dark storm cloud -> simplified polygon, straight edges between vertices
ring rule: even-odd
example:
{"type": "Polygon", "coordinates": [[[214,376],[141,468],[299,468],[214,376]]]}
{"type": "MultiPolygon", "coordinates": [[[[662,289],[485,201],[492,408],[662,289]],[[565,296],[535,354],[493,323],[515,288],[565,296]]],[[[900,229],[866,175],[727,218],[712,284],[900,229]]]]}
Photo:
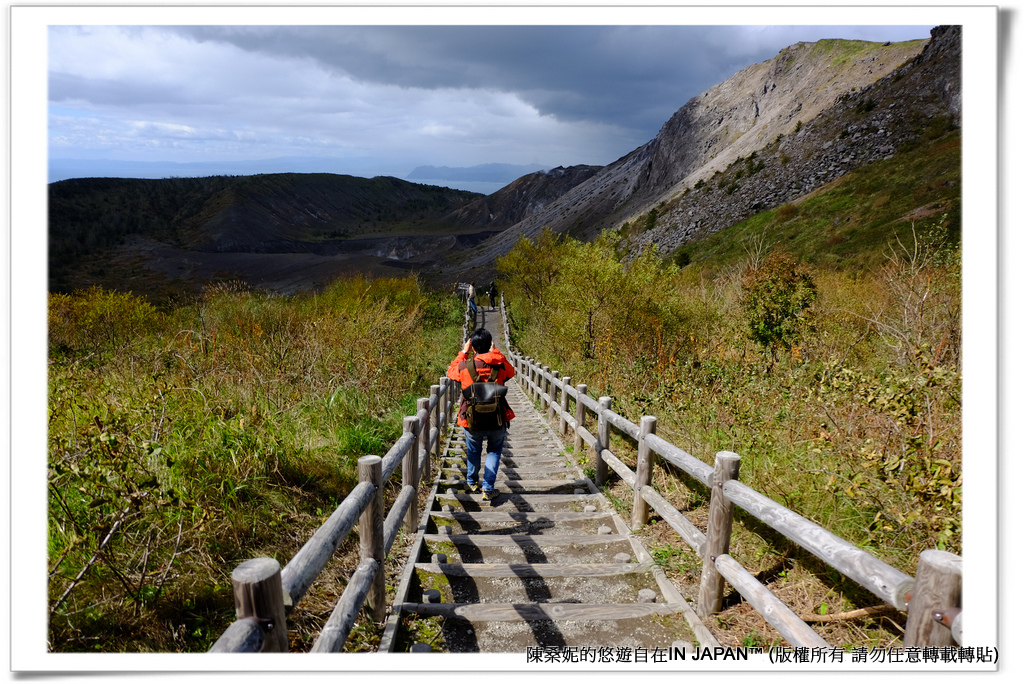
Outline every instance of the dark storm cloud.
{"type": "Polygon", "coordinates": [[[791,43],[828,37],[884,41],[928,37],[927,27],[711,26],[374,26],[218,27],[177,27],[178,32],[195,40],[230,43],[245,51],[312,60],[326,70],[342,73],[362,82],[420,88],[482,88],[514,93],[540,111],[564,121],[592,121],[615,125],[652,135],[687,100],[749,65],[769,59],[791,43]]]}
{"type": "Polygon", "coordinates": [[[403,176],[421,165],[461,167],[498,162],[542,165],[607,164],[652,139],[677,109],[709,87],[797,42],[833,37],[882,41],[927,37],[928,27],[770,26],[496,26],[386,26],[62,25],[49,27],[49,157],[176,161],[329,157],[338,159],[338,172],[403,176]]]}

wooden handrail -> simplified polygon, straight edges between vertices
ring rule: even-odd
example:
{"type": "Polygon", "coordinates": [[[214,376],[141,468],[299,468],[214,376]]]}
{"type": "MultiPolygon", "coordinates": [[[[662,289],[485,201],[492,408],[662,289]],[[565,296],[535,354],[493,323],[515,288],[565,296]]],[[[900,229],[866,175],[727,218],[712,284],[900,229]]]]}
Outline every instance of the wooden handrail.
{"type": "Polygon", "coordinates": [[[383,478],[386,482],[391,476],[400,462],[401,463],[411,447],[417,442],[418,428],[419,423],[417,418],[417,426],[415,432],[405,431],[383,458],[383,478]]]}
{"type": "Polygon", "coordinates": [[[722,575],[790,644],[797,647],[826,648],[829,644],[788,607],[755,578],[738,562],[728,554],[723,554],[716,557],[714,563],[716,571],[722,575]]]}
{"type": "Polygon", "coordinates": [[[640,493],[662,519],[672,527],[690,546],[699,555],[703,558],[706,541],[706,535],[702,532],[670,503],[649,485],[641,488],[640,493]]]}
{"type": "MultiPolygon", "coordinates": [[[[947,639],[960,640],[959,593],[946,588],[916,605],[907,601],[916,580],[870,554],[734,479],[716,483],[714,468],[654,433],[641,435],[641,428],[610,408],[610,397],[595,398],[586,394],[586,385],[571,386],[570,378],[560,379],[557,371],[519,353],[509,342],[506,355],[516,367],[520,381],[529,396],[540,403],[542,412],[546,412],[572,433],[577,451],[585,444],[596,453],[595,484],[604,486],[609,467],[635,491],[634,508],[648,504],[703,558],[705,571],[712,577],[725,576],[773,624],[766,612],[778,614],[777,599],[763,595],[769,591],[753,578],[728,554],[720,552],[708,559],[708,537],[619,459],[610,449],[608,432],[612,427],[638,444],[638,452],[647,449],[711,489],[730,506],[734,504],[870,591],[893,607],[908,612],[908,624],[936,622],[945,628],[942,639],[932,636],[930,645],[945,645],[947,639]],[[588,413],[596,417],[597,426],[594,434],[585,427],[588,413]],[[570,415],[567,398],[573,399],[575,413],[570,415]],[[754,589],[750,582],[757,583],[762,589],[754,589]]],[[[820,644],[803,629],[789,625],[792,618],[787,615],[780,631],[794,645],[820,644]]],[[[512,340],[506,314],[506,340],[512,340]]],[[[634,527],[644,516],[634,514],[634,527]]],[[[927,629],[920,628],[917,633],[929,634],[927,629]]],[[[953,574],[959,582],[958,568],[953,574]]],[[[952,579],[942,586],[952,586],[952,579]]]]}
{"type": "Polygon", "coordinates": [[[647,436],[647,441],[654,452],[698,481],[709,487],[712,485],[713,473],[713,468],[707,464],[665,440],[661,437],[656,435],[647,436]]]}
{"type": "Polygon", "coordinates": [[[371,589],[374,578],[379,575],[379,564],[373,559],[364,559],[357,567],[328,620],[311,649],[315,653],[331,653],[340,652],[346,641],[359,611],[371,589]]]}
{"type": "MultiPolygon", "coordinates": [[[[363,603],[368,600],[377,620],[384,619],[383,562],[402,528],[413,533],[417,524],[417,485],[422,479],[431,480],[430,455],[440,453],[441,440],[451,418],[456,394],[454,381],[442,375],[438,384],[430,386],[429,397],[417,400],[417,414],[403,419],[403,433],[382,458],[376,456],[360,458],[361,471],[368,467],[374,472],[372,481],[360,481],[283,569],[279,570],[280,597],[268,601],[281,603],[279,620],[239,613],[236,619],[208,651],[236,653],[271,650],[287,650],[287,629],[285,617],[292,612],[356,524],[360,523],[361,562],[350,579],[339,602],[313,647],[316,652],[336,652],[342,648],[363,603]],[[402,487],[385,519],[382,504],[382,483],[390,479],[402,462],[402,487]]],[[[254,563],[262,567],[273,559],[252,559],[238,567],[254,563]]],[[[467,306],[463,332],[467,337],[471,316],[467,306]]]]}
{"type": "Polygon", "coordinates": [[[725,497],[789,539],[858,583],[889,604],[904,611],[908,605],[903,595],[913,586],[913,578],[887,564],[822,527],[739,482],[731,481],[725,483],[722,490],[725,497]]]}
{"type": "Polygon", "coordinates": [[[374,487],[368,483],[359,483],[339,505],[328,519],[291,559],[282,572],[282,581],[287,611],[291,612],[355,525],[374,495],[374,487]]]}
{"type": "Polygon", "coordinates": [[[258,618],[241,618],[234,621],[208,652],[215,653],[255,653],[262,651],[265,640],[266,627],[258,618]]]}

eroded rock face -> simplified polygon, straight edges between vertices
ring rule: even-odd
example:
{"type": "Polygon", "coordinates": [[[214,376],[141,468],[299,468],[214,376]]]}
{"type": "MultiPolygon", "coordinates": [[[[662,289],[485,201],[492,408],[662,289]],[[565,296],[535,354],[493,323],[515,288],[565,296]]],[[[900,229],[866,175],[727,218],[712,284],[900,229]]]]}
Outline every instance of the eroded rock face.
{"type": "MultiPolygon", "coordinates": [[[[932,39],[919,56],[867,87],[841,95],[835,104],[795,132],[760,150],[748,164],[735,165],[722,175],[709,177],[702,188],[693,191],[699,180],[675,189],[654,229],[636,238],[634,253],[654,243],[665,253],[695,238],[726,228],[755,214],[796,199],[864,165],[892,157],[900,149],[917,143],[927,131],[939,131],[960,126],[960,27],[940,27],[932,31],[932,39]],[[734,180],[735,172],[745,170],[744,177],[734,180]],[[761,167],[754,173],[748,172],[756,165],[761,167]]],[[[687,183],[700,176],[690,176],[687,183]]]]}
{"type": "Polygon", "coordinates": [[[534,237],[544,226],[585,239],[644,215],[658,204],[673,202],[672,211],[661,216],[654,230],[639,237],[637,248],[656,242],[664,252],[701,233],[715,231],[812,190],[864,164],[887,157],[920,134],[922,123],[948,116],[952,127],[960,123],[960,27],[937,27],[929,40],[887,45],[847,41],[801,43],[782,50],[774,59],[749,67],[687,102],[664,126],[655,139],[598,172],[520,222],[474,249],[474,254],[461,261],[463,267],[482,266],[510,249],[521,236],[534,237]],[[733,189],[714,187],[683,202],[678,197],[702,182],[708,186],[717,173],[756,152],[760,170],[733,189]]]}

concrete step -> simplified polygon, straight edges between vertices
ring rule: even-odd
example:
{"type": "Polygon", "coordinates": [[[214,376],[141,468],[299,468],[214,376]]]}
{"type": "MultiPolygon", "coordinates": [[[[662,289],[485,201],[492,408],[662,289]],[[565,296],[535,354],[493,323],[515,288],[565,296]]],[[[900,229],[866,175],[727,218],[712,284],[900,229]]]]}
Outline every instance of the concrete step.
{"type": "Polygon", "coordinates": [[[471,512],[510,508],[519,511],[527,512],[540,511],[559,511],[557,510],[584,512],[587,506],[592,506],[601,511],[605,506],[603,497],[599,494],[536,494],[510,493],[499,498],[495,507],[492,502],[484,502],[480,493],[473,494],[456,491],[452,494],[440,493],[435,497],[439,508],[449,504],[456,510],[471,512]]]}
{"type": "MultiPolygon", "coordinates": [[[[597,489],[589,479],[555,479],[503,480],[497,488],[501,495],[530,493],[534,494],[547,493],[571,494],[579,490],[583,490],[579,493],[598,493],[597,489]]],[[[466,487],[465,481],[461,479],[449,479],[446,481],[442,479],[441,488],[445,490],[449,489],[465,491],[466,487]]],[[[503,497],[499,496],[499,500],[503,497]]]]}
{"type": "Polygon", "coordinates": [[[623,533],[627,530],[617,530],[613,512],[582,513],[561,511],[544,512],[488,511],[469,513],[461,512],[431,511],[428,531],[443,532],[443,527],[450,527],[452,534],[527,534],[593,535],[608,534],[614,531],[623,533]]]}
{"type": "MultiPolygon", "coordinates": [[[[511,454],[504,452],[500,460],[500,467],[516,469],[537,468],[565,471],[571,470],[568,465],[565,458],[559,455],[543,454],[511,454]]],[[[466,464],[465,457],[443,458],[441,464],[441,468],[457,468],[464,471],[466,464]]]]}
{"type": "Polygon", "coordinates": [[[430,641],[433,649],[450,652],[489,652],[526,654],[528,648],[549,647],[590,648],[596,657],[603,656],[609,663],[624,648],[632,655],[639,653],[653,661],[657,648],[664,658],[682,659],[684,648],[692,649],[693,636],[681,606],[674,604],[579,604],[567,603],[473,604],[422,604],[406,603],[399,606],[406,616],[394,650],[407,652],[415,641],[430,641]]]}
{"type": "Polygon", "coordinates": [[[649,572],[650,567],[632,563],[551,565],[529,564],[455,564],[421,563],[415,566],[415,577],[408,594],[409,601],[426,603],[423,592],[436,589],[441,603],[610,603],[633,604],[645,599],[649,603],[666,601],[649,572]]]}
{"type": "MultiPolygon", "coordinates": [[[[515,468],[501,464],[498,469],[496,481],[505,480],[556,480],[575,479],[575,474],[568,471],[564,466],[557,468],[529,467],[515,468]]],[[[464,478],[467,471],[465,467],[441,467],[442,476],[448,478],[454,477],[464,478]]]]}
{"type": "Polygon", "coordinates": [[[617,556],[624,562],[637,562],[635,553],[628,536],[620,534],[602,535],[542,535],[534,536],[517,534],[499,535],[457,535],[424,533],[424,550],[419,561],[427,562],[437,554],[445,555],[445,562],[469,564],[475,563],[504,564],[535,563],[540,564],[587,564],[616,562],[617,556]]]}

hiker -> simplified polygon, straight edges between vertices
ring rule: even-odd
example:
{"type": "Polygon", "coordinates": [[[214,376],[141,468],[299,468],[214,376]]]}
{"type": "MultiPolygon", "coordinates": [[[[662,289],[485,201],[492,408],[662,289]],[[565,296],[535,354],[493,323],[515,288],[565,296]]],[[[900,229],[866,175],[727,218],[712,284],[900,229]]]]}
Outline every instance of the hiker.
{"type": "MultiPolygon", "coordinates": [[[[470,420],[475,417],[467,415],[472,410],[465,391],[459,409],[457,424],[464,429],[467,460],[466,482],[469,492],[475,492],[482,488],[484,501],[493,501],[497,495],[494,486],[509,422],[516,416],[503,397],[500,398],[499,411],[495,419],[500,425],[483,423],[484,429],[470,428],[470,420]],[[479,475],[482,450],[486,440],[487,448],[482,481],[479,475]]],[[[514,368],[492,342],[491,332],[481,327],[470,335],[461,351],[451,363],[446,376],[459,382],[464,391],[477,383],[495,383],[502,385],[515,374],[514,368]]]]}
{"type": "Polygon", "coordinates": [[[498,290],[495,283],[492,282],[488,291],[488,295],[490,300],[490,306],[492,311],[496,311],[496,299],[498,296],[498,290]]]}
{"type": "Polygon", "coordinates": [[[471,282],[469,286],[467,295],[469,307],[475,316],[477,312],[477,308],[475,300],[475,283],[471,282]]]}

